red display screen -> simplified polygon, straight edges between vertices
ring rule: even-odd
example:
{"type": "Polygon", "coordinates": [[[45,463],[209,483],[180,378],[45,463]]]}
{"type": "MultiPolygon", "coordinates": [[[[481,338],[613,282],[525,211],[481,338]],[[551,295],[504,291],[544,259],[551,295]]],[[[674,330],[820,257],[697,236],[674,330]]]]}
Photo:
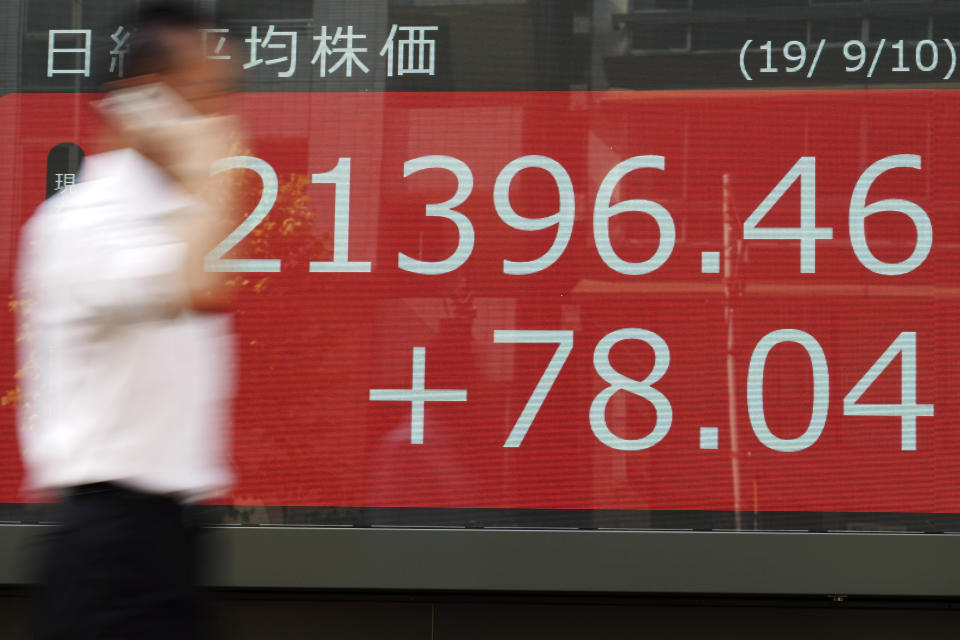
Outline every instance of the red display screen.
{"type": "MultiPolygon", "coordinates": [[[[960,403],[957,399],[960,306],[953,274],[960,241],[957,110],[960,94],[953,90],[825,91],[575,92],[244,94],[238,100],[251,142],[217,167],[230,172],[246,217],[224,227],[224,241],[207,261],[211,268],[230,271],[238,293],[239,382],[234,414],[234,457],[239,480],[229,504],[286,506],[759,512],[960,513],[960,403]]],[[[0,159],[5,242],[13,248],[20,226],[43,199],[47,154],[57,143],[93,144],[94,123],[84,95],[21,95],[0,98],[0,134],[9,153],[0,159]]],[[[0,325],[3,334],[0,501],[20,502],[20,471],[15,433],[16,380],[12,250],[0,278],[11,309],[0,325]]]]}

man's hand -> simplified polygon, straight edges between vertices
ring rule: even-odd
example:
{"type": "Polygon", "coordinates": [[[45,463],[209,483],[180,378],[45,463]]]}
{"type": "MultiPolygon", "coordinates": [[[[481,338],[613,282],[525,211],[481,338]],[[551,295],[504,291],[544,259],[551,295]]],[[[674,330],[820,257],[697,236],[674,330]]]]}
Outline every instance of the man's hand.
{"type": "Polygon", "coordinates": [[[222,239],[222,221],[232,219],[233,199],[224,176],[211,176],[211,166],[215,160],[229,155],[229,147],[234,121],[226,117],[199,117],[183,121],[174,135],[174,126],[166,133],[172,136],[160,142],[167,162],[164,168],[183,190],[193,197],[196,204],[175,223],[175,231],[188,247],[185,269],[187,289],[186,307],[197,311],[218,312],[231,310],[233,301],[232,289],[226,286],[226,274],[205,271],[205,258],[222,239]]]}

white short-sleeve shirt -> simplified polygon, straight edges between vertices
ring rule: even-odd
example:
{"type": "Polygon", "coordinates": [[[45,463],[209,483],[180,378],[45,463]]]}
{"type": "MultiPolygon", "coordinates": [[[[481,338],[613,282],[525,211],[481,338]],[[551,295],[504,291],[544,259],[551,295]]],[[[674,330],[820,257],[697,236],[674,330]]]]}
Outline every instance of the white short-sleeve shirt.
{"type": "Polygon", "coordinates": [[[190,214],[192,202],[158,167],[133,150],[125,149],[88,157],[82,179],[69,193],[58,194],[43,204],[25,226],[21,238],[18,289],[22,307],[20,331],[21,402],[19,434],[29,489],[54,489],[111,480],[147,492],[178,494],[188,500],[223,491],[232,482],[228,461],[228,415],[232,384],[233,341],[229,315],[184,312],[170,313],[185,293],[183,265],[187,249],[171,231],[174,216],[190,214]]]}

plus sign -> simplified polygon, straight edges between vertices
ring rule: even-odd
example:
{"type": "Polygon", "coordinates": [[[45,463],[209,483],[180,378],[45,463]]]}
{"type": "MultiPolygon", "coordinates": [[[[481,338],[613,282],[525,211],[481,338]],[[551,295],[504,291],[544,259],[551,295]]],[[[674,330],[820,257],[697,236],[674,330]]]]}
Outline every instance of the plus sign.
{"type": "Polygon", "coordinates": [[[424,436],[424,411],[425,403],[429,401],[467,401],[467,391],[462,389],[425,389],[425,347],[413,347],[413,361],[412,384],[410,389],[370,389],[369,396],[370,401],[395,401],[411,403],[411,444],[422,444],[424,436]]]}

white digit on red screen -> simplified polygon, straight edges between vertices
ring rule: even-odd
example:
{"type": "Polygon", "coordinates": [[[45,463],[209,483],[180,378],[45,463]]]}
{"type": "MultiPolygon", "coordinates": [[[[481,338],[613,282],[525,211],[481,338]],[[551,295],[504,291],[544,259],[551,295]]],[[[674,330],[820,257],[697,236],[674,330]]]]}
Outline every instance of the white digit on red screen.
{"type": "Polygon", "coordinates": [[[748,413],[753,430],[760,442],[772,450],[784,452],[796,452],[808,448],[818,440],[825,426],[829,404],[829,374],[823,349],[814,337],[803,331],[792,329],[780,329],[772,332],[763,337],[756,346],[749,362],[747,389],[748,413]],[[791,342],[801,345],[807,352],[812,365],[813,385],[813,408],[809,425],[803,434],[795,438],[781,438],[772,433],[765,419],[763,381],[766,361],[771,349],[784,342],[791,342]]]}
{"type": "Polygon", "coordinates": [[[539,231],[557,225],[557,233],[554,243],[544,255],[534,260],[523,262],[504,260],[504,273],[514,275],[523,275],[535,273],[546,269],[557,261],[566,249],[572,234],[575,210],[575,195],[572,182],[566,170],[555,160],[545,156],[531,155],[518,158],[507,164],[497,177],[494,188],[494,203],[497,213],[504,222],[513,228],[525,231],[539,231]],[[558,210],[554,214],[541,218],[529,218],[521,216],[514,210],[510,201],[510,186],[517,173],[528,168],[537,168],[548,172],[557,184],[559,200],[558,210]]]}
{"type": "Polygon", "coordinates": [[[670,213],[661,205],[649,200],[639,199],[627,200],[611,205],[614,191],[621,179],[634,170],[643,169],[656,169],[661,171],[665,170],[665,157],[656,155],[631,157],[619,163],[605,176],[598,190],[594,210],[593,227],[596,246],[601,259],[613,270],[626,275],[640,275],[652,272],[664,264],[671,254],[675,243],[675,226],[670,213]],[[630,262],[622,259],[614,250],[610,240],[609,229],[610,221],[614,216],[630,212],[644,213],[652,217],[658,226],[660,237],[657,249],[650,258],[642,262],[630,262]]]}
{"type": "Polygon", "coordinates": [[[413,258],[401,252],[398,256],[398,265],[400,269],[416,273],[431,275],[448,273],[462,266],[471,255],[474,245],[474,228],[469,219],[454,208],[466,201],[472,191],[474,183],[472,172],[464,162],[451,156],[425,156],[409,160],[404,163],[404,178],[426,169],[443,169],[453,173],[457,180],[457,190],[451,199],[438,204],[426,204],[425,215],[445,218],[451,220],[458,229],[458,244],[455,250],[449,257],[439,261],[424,261],[413,258]]]}
{"type": "Polygon", "coordinates": [[[844,415],[867,416],[901,416],[901,450],[916,450],[916,417],[921,416],[934,416],[934,404],[917,405],[916,389],[917,375],[916,332],[902,332],[898,336],[844,398],[844,415]],[[858,403],[863,394],[890,364],[899,353],[901,357],[901,395],[900,404],[874,404],[858,403]]]}
{"type": "Polygon", "coordinates": [[[527,432],[538,413],[572,350],[574,336],[572,331],[530,330],[494,330],[494,343],[557,343],[557,348],[512,429],[503,446],[508,448],[519,447],[522,443],[527,432]]]}
{"type": "Polygon", "coordinates": [[[800,241],[801,263],[801,273],[815,273],[815,249],[817,240],[830,239],[834,236],[832,228],[816,228],[816,191],[815,186],[816,158],[809,155],[800,158],[763,200],[745,221],[743,235],[744,239],[779,239],[800,241]],[[757,226],[763,218],[798,179],[800,180],[801,198],[800,224],[799,228],[775,227],[760,228],[757,226]]]}
{"type": "Polygon", "coordinates": [[[261,197],[252,212],[221,242],[205,257],[204,269],[209,272],[279,272],[281,268],[281,259],[226,259],[222,257],[246,237],[268,214],[276,201],[278,192],[278,178],[273,168],[262,159],[250,156],[230,156],[218,160],[212,165],[211,175],[234,169],[245,169],[253,171],[260,177],[263,186],[261,197]]]}
{"type": "Polygon", "coordinates": [[[901,168],[921,169],[922,161],[920,155],[904,154],[884,158],[874,163],[863,172],[855,187],[851,200],[849,216],[850,237],[853,249],[859,261],[867,268],[877,274],[890,276],[903,275],[915,269],[923,263],[932,248],[933,234],[932,226],[928,215],[918,204],[902,199],[883,199],[867,206],[866,201],[868,193],[876,179],[885,172],[892,169],[901,168]],[[865,222],[869,216],[885,212],[902,213],[908,217],[915,226],[917,235],[916,243],[912,255],[900,262],[889,263],[877,259],[870,250],[865,233],[865,222]]]}
{"type": "Polygon", "coordinates": [[[312,182],[318,184],[335,184],[334,225],[334,248],[332,261],[310,261],[309,266],[309,272],[371,272],[371,263],[367,261],[349,261],[349,231],[351,166],[351,159],[343,156],[331,171],[312,175],[312,182]]]}
{"type": "Polygon", "coordinates": [[[867,54],[865,44],[858,40],[850,40],[845,43],[843,47],[843,54],[846,59],[857,64],[845,67],[846,72],[856,72],[863,68],[867,60],[867,54]]]}
{"type": "Polygon", "coordinates": [[[670,402],[661,392],[653,388],[653,384],[660,380],[669,367],[670,353],[667,343],[657,334],[648,330],[636,328],[627,328],[612,332],[601,339],[595,349],[593,359],[596,372],[609,386],[600,391],[594,399],[590,408],[590,422],[592,431],[602,443],[617,450],[632,451],[648,449],[661,441],[667,434],[671,426],[673,414],[670,402]],[[648,435],[634,439],[621,438],[611,431],[606,420],[606,408],[611,398],[619,391],[626,391],[646,400],[652,404],[656,411],[655,425],[648,435]],[[655,360],[651,372],[641,381],[634,380],[615,370],[610,362],[609,355],[614,345],[624,340],[639,340],[647,343],[654,351],[655,360]]]}

